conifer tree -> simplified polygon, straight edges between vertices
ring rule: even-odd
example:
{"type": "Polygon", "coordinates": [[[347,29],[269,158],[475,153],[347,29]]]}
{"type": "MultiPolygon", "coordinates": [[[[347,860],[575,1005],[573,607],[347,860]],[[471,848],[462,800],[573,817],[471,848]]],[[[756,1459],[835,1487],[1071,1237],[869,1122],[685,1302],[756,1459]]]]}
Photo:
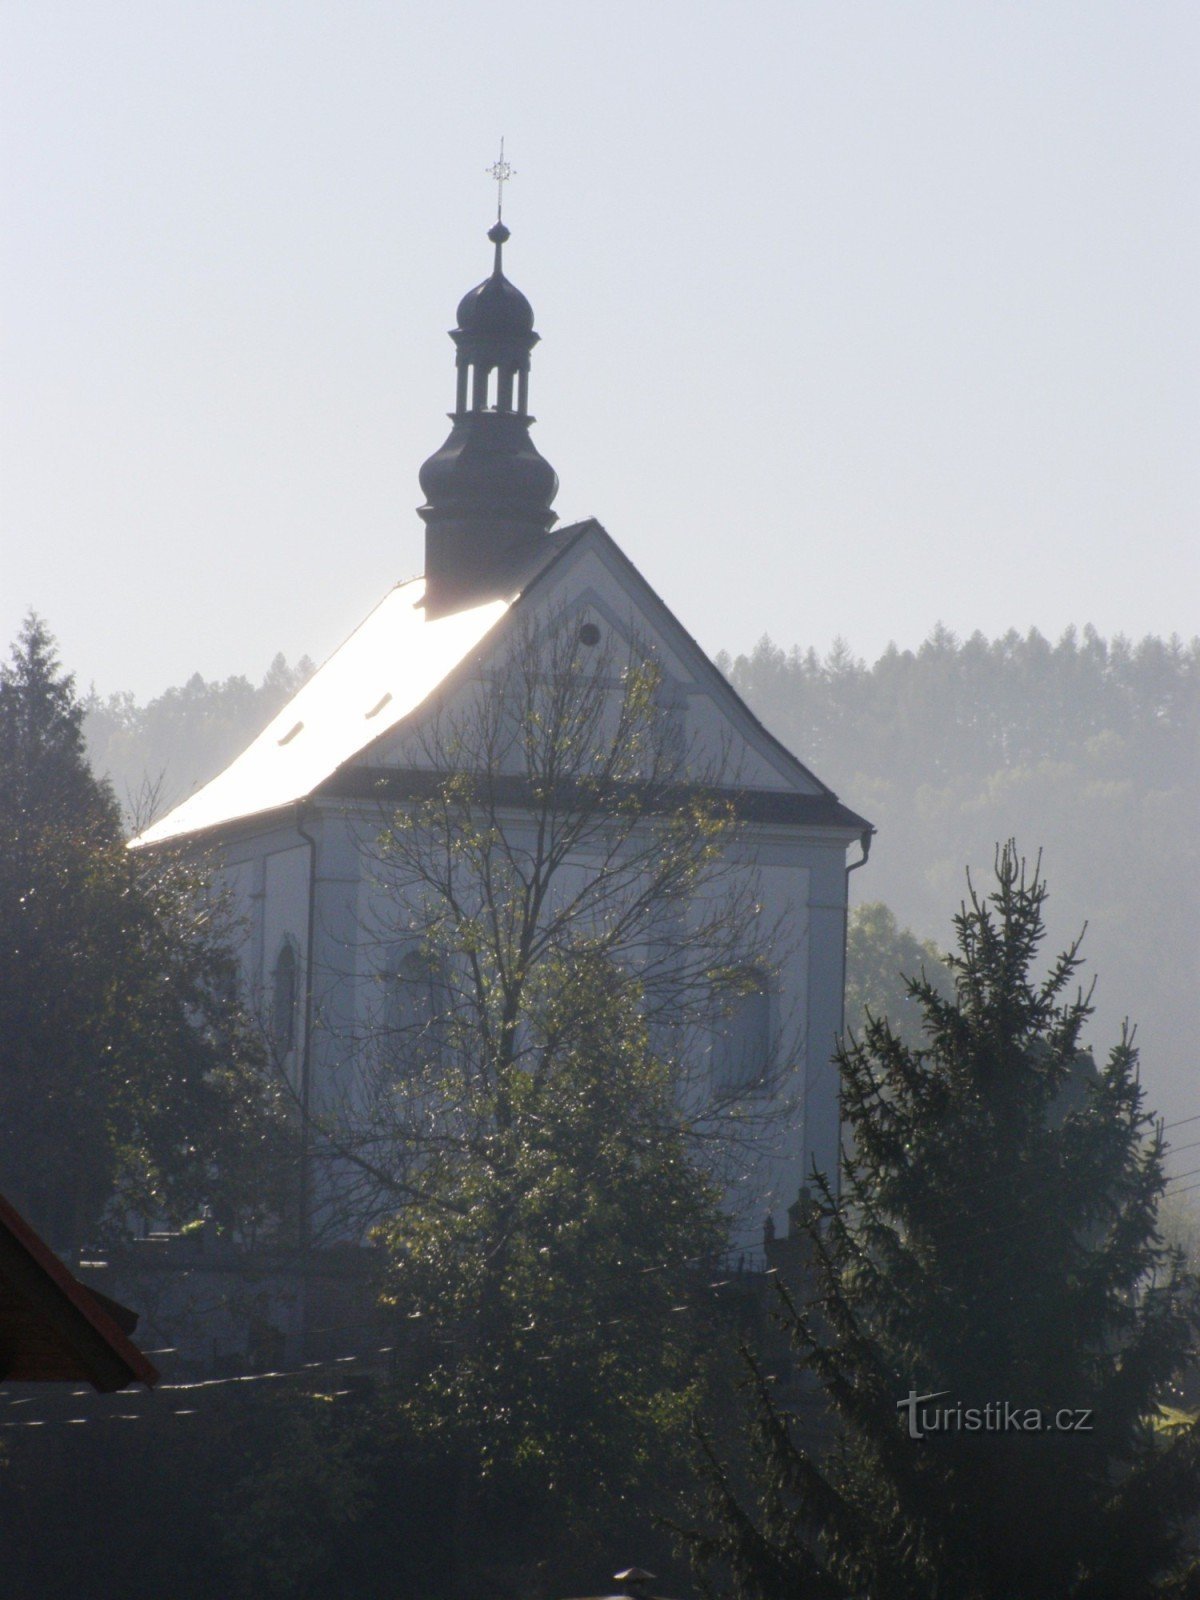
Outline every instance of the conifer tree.
{"type": "Polygon", "coordinates": [[[82,729],[83,710],[74,693],[74,677],[61,671],[52,639],[43,621],[31,613],[26,619],[8,665],[0,666],[0,812],[15,832],[6,842],[13,849],[36,828],[65,825],[111,843],[120,834],[119,813],[110,786],[96,779],[88,766],[82,729]],[[15,831],[19,820],[27,825],[22,835],[15,831]]]}
{"type": "Polygon", "coordinates": [[[985,899],[972,890],[957,919],[952,999],[921,978],[909,985],[924,1014],[924,1045],[911,1049],[878,1017],[841,1048],[846,1151],[841,1195],[825,1180],[805,1222],[814,1280],[784,1311],[803,1368],[822,1391],[830,1422],[825,1444],[805,1446],[770,1380],[756,1367],[757,1420],[752,1457],[758,1492],[747,1495],[713,1459],[709,1531],[692,1539],[718,1590],[751,1600],[1132,1600],[1200,1595],[1200,1567],[1188,1545],[1200,1507],[1200,1423],[1169,1428],[1162,1410],[1172,1380],[1193,1353],[1200,1316],[1198,1285],[1158,1235],[1156,1216],[1164,1188],[1162,1133],[1144,1106],[1133,1039],[1126,1033],[1099,1069],[1080,1045],[1090,999],[1075,988],[1079,942],[1035,978],[1047,889],[1008,845],[998,856],[996,889],[985,899]]]}
{"type": "Polygon", "coordinates": [[[61,1251],[69,1254],[113,1227],[127,1210],[183,1220],[208,1202],[223,1221],[244,1220],[277,1199],[276,1125],[260,1071],[261,1047],[237,1001],[234,963],[200,876],[179,863],[127,851],[114,794],[88,769],[72,677],[62,672],[45,624],[30,616],[8,663],[0,669],[0,1188],[61,1251]]]}

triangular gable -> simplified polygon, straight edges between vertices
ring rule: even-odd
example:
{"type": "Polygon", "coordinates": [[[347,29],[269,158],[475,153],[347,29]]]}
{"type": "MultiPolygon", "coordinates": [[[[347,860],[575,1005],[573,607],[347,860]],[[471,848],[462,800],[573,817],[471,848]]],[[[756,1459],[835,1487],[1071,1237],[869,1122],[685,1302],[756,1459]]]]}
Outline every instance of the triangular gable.
{"type": "MultiPolygon", "coordinates": [[[[592,555],[610,575],[636,610],[633,620],[639,631],[668,655],[670,669],[689,697],[701,696],[708,700],[730,734],[761,762],[766,770],[756,779],[731,751],[731,767],[739,772],[739,781],[755,787],[782,788],[795,792],[835,798],[833,791],[767,730],[689,632],[599,522],[591,521],[581,527],[581,534],[533,579],[521,597],[522,606],[550,597],[572,580],[585,596],[590,589],[597,604],[605,605],[605,597],[580,571],[592,555]]],[[[620,626],[628,620],[610,609],[613,622],[620,626]]]]}
{"type": "MultiPolygon", "coordinates": [[[[861,819],[837,806],[835,795],[760,723],[726,679],[598,522],[592,521],[569,530],[572,536],[532,575],[484,646],[487,657],[502,649],[509,632],[528,616],[562,607],[588,613],[626,640],[635,634],[652,646],[677,692],[686,700],[690,727],[719,742],[731,782],[740,789],[805,796],[824,801],[820,815],[832,817],[836,810],[843,826],[867,826],[861,819]]],[[[347,767],[382,772],[399,767],[421,768],[420,715],[392,728],[354,757],[347,767]]],[[[359,792],[361,785],[333,779],[330,792],[359,792]]]]}

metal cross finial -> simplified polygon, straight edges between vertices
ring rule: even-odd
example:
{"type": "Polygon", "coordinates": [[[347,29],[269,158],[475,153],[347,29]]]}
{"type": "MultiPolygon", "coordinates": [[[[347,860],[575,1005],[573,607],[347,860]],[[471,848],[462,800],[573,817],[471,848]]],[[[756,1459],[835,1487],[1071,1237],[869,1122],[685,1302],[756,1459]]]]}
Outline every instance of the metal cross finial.
{"type": "Polygon", "coordinates": [[[497,184],[498,188],[497,220],[501,221],[502,215],[503,185],[516,175],[514,170],[504,157],[504,140],[502,136],[500,143],[500,152],[499,159],[489,167],[485,169],[497,184]]]}

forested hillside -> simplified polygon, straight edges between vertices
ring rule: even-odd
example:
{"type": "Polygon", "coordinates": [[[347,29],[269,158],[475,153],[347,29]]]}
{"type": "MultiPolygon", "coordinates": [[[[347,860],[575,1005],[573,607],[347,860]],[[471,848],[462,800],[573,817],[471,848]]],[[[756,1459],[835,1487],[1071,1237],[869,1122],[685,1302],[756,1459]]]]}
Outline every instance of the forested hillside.
{"type": "Polygon", "coordinates": [[[1052,644],[1035,631],[990,641],[977,634],[963,642],[939,628],[917,652],[890,649],[870,668],[840,644],[824,659],[763,640],[750,655],[718,662],[765,724],[878,829],[869,865],[850,879],[857,899],[887,902],[900,922],[945,948],[952,940],[946,912],[962,898],[964,865],[986,878],[997,843],[1013,835],[1030,856],[1042,849],[1053,896],[1048,907],[1051,946],[1056,948],[1090,919],[1083,951],[1097,981],[1094,1039],[1110,1041],[1125,1016],[1136,1022],[1150,1101],[1170,1120],[1200,1113],[1200,846],[1196,828],[1200,772],[1200,641],[1100,639],[1090,628],[1052,644]]]}
{"type": "MultiPolygon", "coordinates": [[[[1029,855],[1042,848],[1053,897],[1048,908],[1051,945],[1067,940],[1090,918],[1084,951],[1098,980],[1096,1039],[1112,1040],[1124,1015],[1137,1022],[1149,1095],[1169,1120],[1200,1113],[1200,848],[1196,827],[1200,772],[1200,641],[1102,639],[1089,628],[1052,643],[1035,632],[961,641],[940,629],[916,652],[890,649],[870,667],[840,644],[826,658],[762,641],[751,654],[717,661],[770,729],[879,829],[868,867],[850,879],[858,900],[887,902],[900,924],[944,947],[952,941],[946,911],[962,898],[964,865],[988,874],[997,843],[1013,836],[1029,855]]],[[[198,677],[140,707],[127,695],[89,703],[85,729],[95,770],[111,776],[128,809],[148,782],[160,785],[159,809],[178,800],[232,759],[312,670],[277,658],[257,688],[242,676],[211,684],[198,677]]]]}

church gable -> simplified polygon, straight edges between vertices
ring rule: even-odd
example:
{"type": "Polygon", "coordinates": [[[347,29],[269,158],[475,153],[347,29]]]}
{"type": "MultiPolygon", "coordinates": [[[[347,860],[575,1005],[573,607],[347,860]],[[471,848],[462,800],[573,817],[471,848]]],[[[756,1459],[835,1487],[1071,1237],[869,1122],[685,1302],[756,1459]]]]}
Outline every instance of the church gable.
{"type": "Polygon", "coordinates": [[[596,630],[612,660],[647,651],[663,668],[665,695],[680,711],[700,765],[737,789],[824,802],[810,820],[856,827],[860,821],[838,805],[832,792],[767,732],[598,522],[588,522],[548,537],[520,575],[521,592],[430,616],[423,578],[397,585],[239,757],[229,767],[139,837],[137,845],[154,844],[270,815],[322,792],[359,795],[367,773],[436,765],[428,729],[439,708],[452,706],[479,673],[501,668],[505,650],[518,648],[522,627],[566,616],[596,630]]]}
{"type": "Polygon", "coordinates": [[[577,605],[595,612],[597,622],[607,622],[626,647],[647,646],[662,669],[670,691],[683,703],[689,735],[714,765],[718,758],[730,781],[741,787],[826,796],[831,792],[760,724],[721,673],[598,522],[587,524],[584,533],[536,582],[522,603],[546,607],[577,605]]]}
{"type": "Polygon", "coordinates": [[[503,669],[505,651],[522,649],[522,631],[543,622],[589,629],[611,663],[648,653],[662,668],[665,700],[680,710],[699,766],[735,788],[830,798],[830,791],[770,736],[599,524],[584,523],[531,581],[461,672],[466,679],[447,696],[436,695],[352,759],[351,767],[377,770],[423,768],[438,765],[438,737],[430,729],[440,714],[452,721],[472,692],[471,681],[478,674],[503,669]]]}

